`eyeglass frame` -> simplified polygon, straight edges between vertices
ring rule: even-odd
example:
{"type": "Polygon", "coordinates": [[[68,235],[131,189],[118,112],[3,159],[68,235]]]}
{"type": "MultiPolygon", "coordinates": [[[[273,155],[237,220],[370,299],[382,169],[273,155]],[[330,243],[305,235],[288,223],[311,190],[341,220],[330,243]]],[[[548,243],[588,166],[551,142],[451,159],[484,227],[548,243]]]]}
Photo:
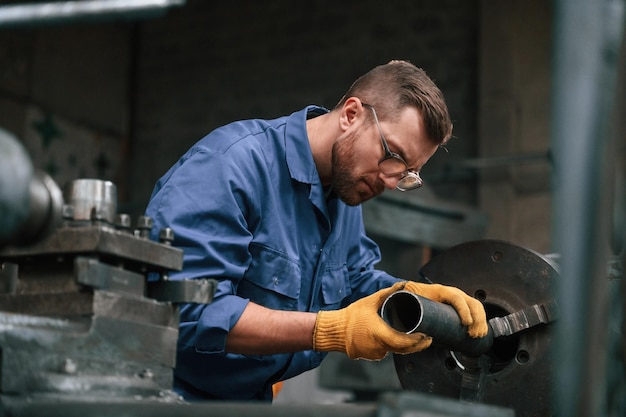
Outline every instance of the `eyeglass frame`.
{"type": "Polygon", "coordinates": [[[385,161],[391,159],[396,159],[403,163],[406,169],[402,172],[394,175],[400,175],[396,189],[403,192],[417,189],[423,186],[423,181],[418,172],[409,168],[407,162],[397,153],[391,151],[385,138],[380,125],[375,108],[371,105],[362,102],[363,107],[371,108],[375,123],[379,132],[382,146],[384,151],[384,155],[378,162],[379,168],[384,175],[388,175],[380,168],[380,164],[385,161]],[[416,185],[408,187],[401,186],[402,182],[408,178],[414,181],[416,185]]]}

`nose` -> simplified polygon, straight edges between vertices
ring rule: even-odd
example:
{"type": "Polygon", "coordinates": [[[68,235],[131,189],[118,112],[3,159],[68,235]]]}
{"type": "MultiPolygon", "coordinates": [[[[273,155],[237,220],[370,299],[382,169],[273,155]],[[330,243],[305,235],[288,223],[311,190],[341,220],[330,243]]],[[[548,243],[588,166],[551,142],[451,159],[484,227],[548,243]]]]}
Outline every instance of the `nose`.
{"type": "Polygon", "coordinates": [[[399,180],[400,182],[400,177],[396,176],[388,176],[382,173],[379,173],[379,178],[383,183],[385,188],[390,189],[394,189],[397,187],[399,180]]]}

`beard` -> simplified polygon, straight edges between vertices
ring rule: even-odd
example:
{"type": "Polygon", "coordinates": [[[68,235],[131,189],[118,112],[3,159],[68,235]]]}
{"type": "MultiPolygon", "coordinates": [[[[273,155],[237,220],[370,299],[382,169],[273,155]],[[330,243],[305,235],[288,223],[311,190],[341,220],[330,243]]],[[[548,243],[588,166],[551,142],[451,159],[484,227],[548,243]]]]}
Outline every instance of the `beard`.
{"type": "Polygon", "coordinates": [[[355,146],[357,134],[353,132],[351,135],[334,143],[332,151],[332,178],[331,183],[333,191],[344,203],[350,206],[356,206],[373,197],[382,193],[384,187],[371,186],[367,181],[365,176],[356,176],[353,174],[359,162],[355,150],[355,146]],[[373,194],[368,191],[359,191],[359,184],[365,183],[372,188],[373,194]]]}

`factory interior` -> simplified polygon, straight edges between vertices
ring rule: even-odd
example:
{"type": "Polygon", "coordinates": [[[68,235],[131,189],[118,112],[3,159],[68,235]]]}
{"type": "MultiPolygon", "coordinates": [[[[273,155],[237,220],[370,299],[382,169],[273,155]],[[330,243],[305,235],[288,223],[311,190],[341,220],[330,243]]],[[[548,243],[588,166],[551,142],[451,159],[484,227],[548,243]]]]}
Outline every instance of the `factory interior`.
{"type": "Polygon", "coordinates": [[[0,0],[0,417],[51,416],[390,416],[626,417],[626,287],[623,282],[626,237],[626,0],[355,0],[299,3],[286,1],[124,0],[26,1],[0,0]],[[172,390],[180,303],[210,303],[216,286],[212,280],[146,280],[151,272],[163,276],[182,267],[182,254],[165,230],[158,241],[150,240],[151,219],[143,215],[156,182],[195,142],[225,123],[251,118],[274,119],[314,104],[332,109],[356,77],[393,59],[407,60],[426,71],[443,92],[454,126],[452,139],[420,170],[425,186],[408,194],[391,189],[361,205],[366,232],[379,246],[382,258],[376,267],[409,281],[426,277],[438,283],[456,286],[482,301],[495,336],[484,350],[450,340],[409,355],[390,354],[380,361],[354,360],[332,351],[319,367],[284,382],[272,403],[182,401],[172,390]]]}

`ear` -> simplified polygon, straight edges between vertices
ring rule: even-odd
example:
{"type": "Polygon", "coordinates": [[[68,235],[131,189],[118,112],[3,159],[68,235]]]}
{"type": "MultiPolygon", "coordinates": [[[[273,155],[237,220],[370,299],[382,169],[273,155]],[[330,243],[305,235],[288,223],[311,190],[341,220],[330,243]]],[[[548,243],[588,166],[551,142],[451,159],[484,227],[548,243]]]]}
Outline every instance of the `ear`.
{"type": "Polygon", "coordinates": [[[364,108],[362,103],[360,99],[356,97],[349,97],[344,103],[341,109],[340,118],[339,123],[342,130],[345,131],[349,129],[360,117],[364,113],[364,108]]]}

